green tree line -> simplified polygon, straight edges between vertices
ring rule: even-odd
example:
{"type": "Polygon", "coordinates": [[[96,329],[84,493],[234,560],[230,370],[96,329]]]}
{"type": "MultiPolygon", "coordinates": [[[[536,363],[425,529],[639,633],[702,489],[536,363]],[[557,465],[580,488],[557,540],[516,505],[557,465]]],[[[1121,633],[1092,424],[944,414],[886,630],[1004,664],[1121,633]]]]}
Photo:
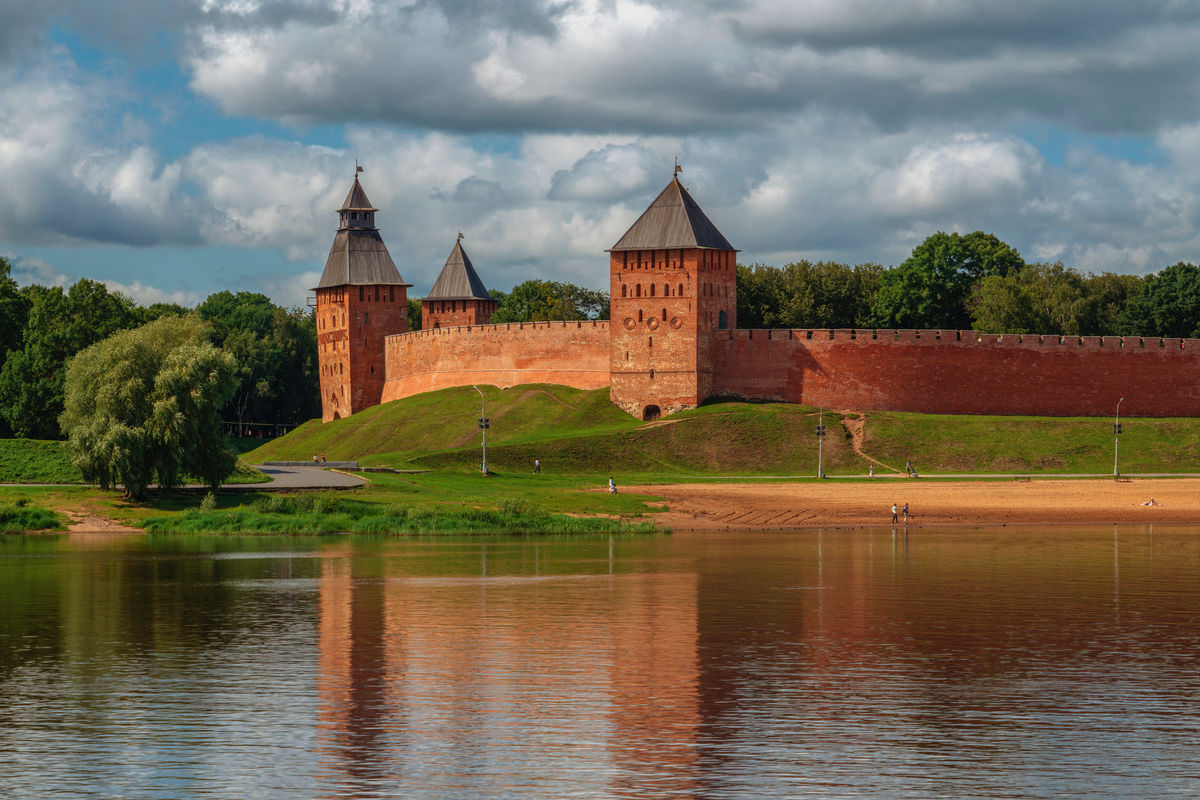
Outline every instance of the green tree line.
{"type": "Polygon", "coordinates": [[[69,287],[19,286],[11,276],[11,264],[0,256],[0,435],[47,439],[64,436],[58,420],[64,409],[64,387],[69,361],[81,351],[120,332],[133,330],[162,318],[192,316],[204,324],[202,330],[209,343],[234,357],[236,389],[220,408],[219,419],[265,423],[299,423],[320,414],[316,356],[316,331],[311,312],[306,309],[286,309],[272,303],[265,295],[248,292],[216,292],[194,309],[160,303],[143,306],[95,281],[83,278],[69,287]]]}
{"type": "MultiPolygon", "coordinates": [[[[1184,261],[1144,276],[1109,273],[1085,273],[1059,263],[1026,263],[1017,251],[993,235],[978,231],[967,234],[938,232],[928,237],[898,266],[803,261],[779,267],[758,264],[738,266],[738,325],[743,328],[788,327],[973,329],[985,332],[1078,335],[1138,335],[1200,338],[1200,267],[1184,261]]],[[[276,306],[265,294],[219,291],[191,310],[172,304],[140,305],[93,280],[81,279],[69,288],[16,284],[8,261],[0,257],[0,435],[39,438],[60,438],[67,364],[78,352],[119,332],[132,330],[165,317],[196,316],[209,343],[233,357],[235,384],[219,413],[222,420],[262,423],[297,423],[319,415],[316,331],[311,310],[276,306]]],[[[531,280],[492,294],[499,306],[492,320],[498,323],[561,319],[608,319],[608,293],[557,281],[531,280]]],[[[420,328],[420,299],[409,298],[410,328],[420,328]]]]}
{"type": "Polygon", "coordinates": [[[780,267],[757,264],[738,266],[738,326],[744,328],[883,328],[968,329],[992,333],[1034,333],[1054,335],[1114,335],[1200,338],[1200,268],[1184,261],[1144,276],[1106,272],[1088,273],[1057,263],[1028,263],[1011,247],[993,235],[979,231],[968,234],[937,232],[923,241],[901,265],[889,269],[873,263],[852,266],[838,263],[801,261],[780,267]]]}

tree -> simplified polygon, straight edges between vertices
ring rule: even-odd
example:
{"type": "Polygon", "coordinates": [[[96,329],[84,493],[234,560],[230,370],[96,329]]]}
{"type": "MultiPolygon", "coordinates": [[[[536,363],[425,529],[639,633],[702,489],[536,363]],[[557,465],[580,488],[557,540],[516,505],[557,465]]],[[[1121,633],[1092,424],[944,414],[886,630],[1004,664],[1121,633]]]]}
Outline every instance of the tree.
{"type": "Polygon", "coordinates": [[[63,384],[66,362],[79,351],[117,331],[134,327],[140,322],[135,304],[124,296],[109,292],[103,284],[87,279],[82,279],[65,292],[59,287],[31,286],[21,290],[31,303],[21,349],[12,351],[0,371],[0,413],[16,435],[29,438],[54,438],[60,434],[56,421],[63,408],[63,384]]]}
{"type": "Polygon", "coordinates": [[[1025,266],[1019,253],[993,235],[978,231],[965,235],[936,232],[916,247],[910,257],[901,265],[882,274],[873,312],[875,323],[882,326],[917,328],[964,328],[971,324],[966,302],[975,284],[988,276],[1004,276],[1025,266]]]}
{"type": "Polygon", "coordinates": [[[11,277],[11,265],[6,258],[0,256],[0,365],[2,365],[8,352],[20,348],[23,332],[25,328],[31,303],[19,290],[18,284],[11,277]]]}
{"type": "Polygon", "coordinates": [[[419,297],[407,297],[407,314],[409,331],[421,330],[422,316],[422,299],[419,297]]]}
{"type": "Polygon", "coordinates": [[[214,489],[235,469],[236,461],[221,432],[220,409],[237,387],[236,360],[207,341],[207,332],[196,316],[163,318],[135,330],[121,332],[78,353],[68,365],[65,386],[65,410],[59,419],[75,461],[85,478],[107,489],[123,484],[127,497],[140,498],[155,479],[164,489],[178,485],[184,473],[194,475],[214,489]]]}
{"type": "Polygon", "coordinates": [[[212,342],[233,355],[238,363],[238,387],[223,412],[226,418],[266,423],[297,422],[319,414],[319,395],[316,350],[316,328],[312,313],[301,309],[287,310],[277,306],[266,296],[259,293],[221,291],[210,296],[196,308],[198,316],[210,326],[212,342]]]}
{"type": "Polygon", "coordinates": [[[1193,338],[1200,337],[1200,268],[1188,262],[1180,262],[1147,277],[1144,287],[1144,291],[1130,302],[1121,317],[1118,326],[1122,334],[1129,335],[1193,338]]]}
{"type": "Polygon", "coordinates": [[[852,267],[839,263],[801,261],[778,268],[765,265],[738,266],[738,319],[741,326],[747,328],[797,328],[801,327],[840,328],[863,327],[870,324],[872,305],[883,268],[872,263],[852,267]]]}
{"type": "Polygon", "coordinates": [[[607,292],[588,289],[569,283],[532,279],[517,285],[508,293],[495,291],[489,292],[499,303],[491,321],[497,323],[556,320],[609,319],[609,300],[607,292]]]}
{"type": "Polygon", "coordinates": [[[1085,277],[1086,292],[1091,306],[1091,320],[1089,332],[1094,335],[1112,335],[1120,333],[1120,319],[1127,307],[1143,292],[1147,282],[1147,277],[1104,272],[1097,275],[1090,274],[1085,277]]]}

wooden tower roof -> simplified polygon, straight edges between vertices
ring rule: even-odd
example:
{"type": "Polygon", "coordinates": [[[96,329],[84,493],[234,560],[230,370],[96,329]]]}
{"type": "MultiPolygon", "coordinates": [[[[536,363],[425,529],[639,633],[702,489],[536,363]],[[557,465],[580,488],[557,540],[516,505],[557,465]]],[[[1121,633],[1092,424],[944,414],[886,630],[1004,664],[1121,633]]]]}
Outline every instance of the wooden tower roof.
{"type": "Polygon", "coordinates": [[[425,299],[474,299],[491,300],[490,296],[461,244],[461,233],[459,238],[446,261],[444,267],[425,299]]]}
{"type": "Polygon", "coordinates": [[[376,210],[370,203],[356,175],[353,184],[339,212],[341,221],[319,282],[317,289],[347,285],[378,284],[407,286],[397,269],[378,230],[373,224],[373,215],[376,210]]]}
{"type": "Polygon", "coordinates": [[[702,248],[731,251],[736,250],[710,220],[676,177],[671,181],[638,219],[609,251],[702,248]]]}

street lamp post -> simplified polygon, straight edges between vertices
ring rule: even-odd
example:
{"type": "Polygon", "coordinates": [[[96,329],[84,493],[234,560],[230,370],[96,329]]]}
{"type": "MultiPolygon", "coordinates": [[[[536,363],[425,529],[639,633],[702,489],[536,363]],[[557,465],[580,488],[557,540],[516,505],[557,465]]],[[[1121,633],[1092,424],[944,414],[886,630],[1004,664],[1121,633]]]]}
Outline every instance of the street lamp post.
{"type": "Polygon", "coordinates": [[[490,425],[486,413],[486,405],[484,396],[482,392],[478,387],[473,385],[473,388],[481,395],[481,415],[478,421],[479,427],[482,433],[482,450],[481,473],[487,476],[488,472],[486,458],[486,432],[490,425]]]}
{"type": "Polygon", "coordinates": [[[826,429],[823,423],[823,406],[819,410],[819,422],[816,430],[816,434],[818,438],[818,469],[817,478],[825,478],[823,470],[823,440],[826,434],[826,429]]]}
{"type": "Polygon", "coordinates": [[[1118,460],[1119,450],[1119,437],[1121,433],[1121,425],[1119,421],[1119,409],[1124,397],[1120,398],[1116,407],[1116,412],[1113,425],[1114,443],[1114,480],[1119,476],[1118,460]]]}

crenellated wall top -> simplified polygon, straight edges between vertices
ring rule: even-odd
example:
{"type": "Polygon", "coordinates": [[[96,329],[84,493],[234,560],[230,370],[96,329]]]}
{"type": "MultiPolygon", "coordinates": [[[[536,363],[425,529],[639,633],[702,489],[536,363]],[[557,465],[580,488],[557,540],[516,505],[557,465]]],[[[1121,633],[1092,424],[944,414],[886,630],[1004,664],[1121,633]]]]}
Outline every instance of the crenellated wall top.
{"type": "Polygon", "coordinates": [[[878,329],[738,329],[726,331],[714,331],[716,337],[732,340],[774,340],[781,339],[826,342],[830,341],[883,344],[905,343],[975,345],[1037,349],[1070,347],[1091,350],[1119,349],[1124,350],[1166,349],[1175,350],[1200,350],[1200,339],[1185,339],[1162,337],[1113,336],[1078,336],[1035,334],[990,334],[969,330],[878,329]]]}
{"type": "Polygon", "coordinates": [[[434,328],[389,335],[385,340],[394,340],[406,338],[435,337],[453,335],[524,331],[551,331],[590,328],[608,329],[609,320],[573,320],[571,321],[546,321],[473,325],[434,328]]]}

